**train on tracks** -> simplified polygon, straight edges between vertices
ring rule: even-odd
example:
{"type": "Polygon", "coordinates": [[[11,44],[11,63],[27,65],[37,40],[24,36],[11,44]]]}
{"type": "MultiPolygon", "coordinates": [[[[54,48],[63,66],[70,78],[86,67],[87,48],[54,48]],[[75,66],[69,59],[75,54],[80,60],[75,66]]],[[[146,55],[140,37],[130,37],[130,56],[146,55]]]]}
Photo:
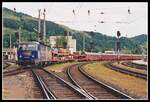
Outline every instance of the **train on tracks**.
{"type": "Polygon", "coordinates": [[[36,42],[21,42],[23,43],[19,43],[17,51],[17,63],[20,65],[24,65],[22,66],[29,65],[42,66],[51,64],[56,63],[71,61],[73,60],[72,56],[69,54],[65,54],[59,53],[61,52],[57,50],[43,44],[44,43],[36,42]]]}
{"type": "Polygon", "coordinates": [[[86,52],[81,54],[81,53],[74,52],[76,53],[65,52],[65,53],[57,49],[52,48],[43,44],[39,42],[23,42],[18,45],[17,56],[17,63],[20,65],[29,65],[42,66],[49,65],[55,63],[67,62],[72,61],[113,61],[130,60],[141,60],[143,56],[142,55],[128,54],[110,54],[96,53],[92,53],[86,52]]]}
{"type": "Polygon", "coordinates": [[[18,47],[17,54],[18,61],[16,62],[20,65],[43,65],[49,62],[48,59],[50,56],[51,55],[47,53],[50,51],[49,47],[45,46],[46,45],[41,44],[38,42],[22,42],[24,43],[20,43],[18,47]]]}

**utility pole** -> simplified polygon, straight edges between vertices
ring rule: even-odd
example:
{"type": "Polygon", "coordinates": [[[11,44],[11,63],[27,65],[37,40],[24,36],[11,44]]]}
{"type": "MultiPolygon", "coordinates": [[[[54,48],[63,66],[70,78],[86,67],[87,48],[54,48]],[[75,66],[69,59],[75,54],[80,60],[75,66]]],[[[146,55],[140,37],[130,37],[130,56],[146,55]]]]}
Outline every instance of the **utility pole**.
{"type": "Polygon", "coordinates": [[[39,16],[38,27],[38,40],[39,42],[40,31],[41,33],[40,24],[40,15],[41,9],[39,9],[38,12],[39,12],[39,16]]]}
{"type": "Polygon", "coordinates": [[[145,59],[144,54],[144,49],[142,45],[140,45],[140,46],[142,50],[142,57],[143,59],[142,60],[144,61],[144,57],[145,59]]]}
{"type": "Polygon", "coordinates": [[[44,33],[43,38],[45,41],[46,31],[46,26],[45,22],[46,24],[45,19],[45,14],[46,10],[44,8],[44,14],[43,12],[44,18],[44,30],[43,34],[44,33]]]}
{"type": "Polygon", "coordinates": [[[91,54],[93,50],[94,43],[95,42],[91,41],[90,42],[91,54]]]}
{"type": "Polygon", "coordinates": [[[21,25],[19,28],[19,44],[21,41],[21,25]]]}
{"type": "Polygon", "coordinates": [[[83,34],[83,52],[85,52],[85,36],[83,34]]]}
{"type": "Polygon", "coordinates": [[[10,61],[11,59],[11,51],[12,53],[11,48],[11,34],[9,34],[10,36],[10,61]]]}
{"type": "MultiPolygon", "coordinates": [[[[19,44],[21,41],[21,24],[19,27],[19,44]]],[[[16,13],[16,8],[14,8],[14,12],[16,13]]],[[[21,18],[20,21],[21,23],[21,18]]]]}
{"type": "Polygon", "coordinates": [[[67,50],[69,50],[69,32],[67,30],[67,50]]]}

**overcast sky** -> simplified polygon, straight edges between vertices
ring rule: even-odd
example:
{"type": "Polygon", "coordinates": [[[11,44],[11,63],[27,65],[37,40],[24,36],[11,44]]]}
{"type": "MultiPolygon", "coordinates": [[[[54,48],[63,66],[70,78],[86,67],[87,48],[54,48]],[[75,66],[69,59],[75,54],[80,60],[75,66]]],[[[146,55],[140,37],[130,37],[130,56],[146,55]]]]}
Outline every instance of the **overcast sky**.
{"type": "MultiPolygon", "coordinates": [[[[6,7],[10,9],[16,8],[16,11],[25,13],[34,17],[38,17],[38,9],[42,9],[42,13],[44,8],[46,9],[46,20],[54,21],[54,22],[65,25],[71,28],[76,30],[87,31],[93,31],[100,32],[107,35],[112,36],[116,36],[117,29],[121,32],[122,36],[131,37],[141,34],[148,34],[148,3],[144,2],[133,2],[135,3],[129,2],[130,3],[126,2],[125,3],[121,2],[108,2],[110,3],[102,2],[73,2],[59,2],[61,3],[56,2],[52,3],[53,2],[47,3],[38,2],[40,3],[35,3],[30,2],[30,3],[8,2],[3,2],[3,7],[6,7]],[[129,8],[131,14],[127,13],[129,8]],[[90,10],[90,15],[88,15],[88,10],[90,10]],[[73,13],[73,8],[75,12],[75,16],[73,13]],[[101,14],[102,11],[105,14],[101,14]],[[102,21],[105,23],[100,23],[102,21]]],[[[43,14],[42,17],[43,19],[43,14]]]]}

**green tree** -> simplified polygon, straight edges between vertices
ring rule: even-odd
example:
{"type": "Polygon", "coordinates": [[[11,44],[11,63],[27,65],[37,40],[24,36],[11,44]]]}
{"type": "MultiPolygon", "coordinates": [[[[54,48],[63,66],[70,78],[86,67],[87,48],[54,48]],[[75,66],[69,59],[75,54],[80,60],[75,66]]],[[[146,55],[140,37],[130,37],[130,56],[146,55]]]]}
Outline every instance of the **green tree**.
{"type": "Polygon", "coordinates": [[[57,37],[56,40],[56,47],[60,47],[64,48],[65,45],[63,44],[66,44],[67,40],[64,36],[60,36],[62,37],[57,37]]]}

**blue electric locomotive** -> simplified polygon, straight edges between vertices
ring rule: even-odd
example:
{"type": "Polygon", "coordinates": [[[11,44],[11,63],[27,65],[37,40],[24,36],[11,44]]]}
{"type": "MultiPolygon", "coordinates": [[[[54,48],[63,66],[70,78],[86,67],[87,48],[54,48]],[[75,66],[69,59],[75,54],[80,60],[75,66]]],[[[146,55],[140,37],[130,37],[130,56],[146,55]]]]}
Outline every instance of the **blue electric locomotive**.
{"type": "Polygon", "coordinates": [[[49,62],[50,56],[49,58],[50,54],[51,53],[49,53],[51,49],[51,48],[48,47],[38,42],[23,42],[19,44],[17,52],[18,62],[19,65],[24,65],[22,66],[29,65],[41,66],[51,63],[49,62]]]}

